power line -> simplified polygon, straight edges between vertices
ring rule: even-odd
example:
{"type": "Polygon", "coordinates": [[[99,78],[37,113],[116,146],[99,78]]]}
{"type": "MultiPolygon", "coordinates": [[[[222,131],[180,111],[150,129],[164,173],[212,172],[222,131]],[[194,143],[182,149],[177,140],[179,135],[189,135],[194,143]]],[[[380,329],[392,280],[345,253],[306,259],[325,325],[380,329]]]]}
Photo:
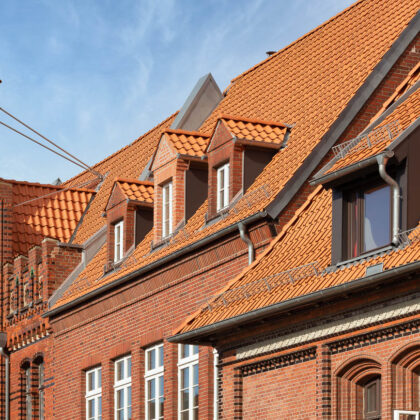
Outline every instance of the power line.
{"type": "Polygon", "coordinates": [[[16,129],[1,121],[0,120],[0,124],[19,134],[33,142],[50,151],[56,154],[74,164],[80,167],[84,170],[88,169],[75,161],[56,151],[45,145],[25,134],[16,129]]]}
{"type": "MultiPolygon", "coordinates": [[[[47,138],[43,135],[13,115],[4,109],[5,108],[0,107],[0,111],[4,112],[4,113],[30,130],[45,140],[52,145],[60,150],[65,153],[76,161],[81,163],[77,165],[85,170],[87,170],[99,177],[103,177],[100,173],[96,171],[88,165],[52,141],[47,138]]],[[[72,162],[73,163],[78,164],[75,162],[70,160],[66,157],[41,144],[42,143],[36,143],[40,145],[72,162]]],[[[24,136],[31,140],[36,141],[32,139],[27,136],[24,136]]],[[[12,129],[20,134],[23,134],[19,132],[19,131],[12,129]]],[[[12,127],[7,127],[10,128],[12,127]]]]}

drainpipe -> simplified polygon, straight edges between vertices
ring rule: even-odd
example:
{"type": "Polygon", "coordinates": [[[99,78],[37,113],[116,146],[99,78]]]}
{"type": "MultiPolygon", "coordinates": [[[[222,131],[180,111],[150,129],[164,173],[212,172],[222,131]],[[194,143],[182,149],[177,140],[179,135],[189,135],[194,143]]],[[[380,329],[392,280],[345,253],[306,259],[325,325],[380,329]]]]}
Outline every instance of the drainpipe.
{"type": "Polygon", "coordinates": [[[5,360],[5,416],[5,420],[10,420],[9,410],[10,402],[10,356],[6,353],[7,336],[5,332],[0,332],[0,354],[5,360]]]}
{"type": "Polygon", "coordinates": [[[246,225],[242,222],[241,221],[238,225],[240,236],[240,237],[248,246],[248,265],[249,265],[254,261],[255,255],[254,247],[252,242],[247,232],[246,225]]]}
{"type": "Polygon", "coordinates": [[[400,189],[398,184],[386,171],[386,166],[389,159],[389,156],[379,155],[378,158],[379,169],[379,173],[382,179],[391,187],[392,193],[392,242],[395,246],[399,244],[399,236],[398,238],[399,230],[400,208],[400,189]]]}

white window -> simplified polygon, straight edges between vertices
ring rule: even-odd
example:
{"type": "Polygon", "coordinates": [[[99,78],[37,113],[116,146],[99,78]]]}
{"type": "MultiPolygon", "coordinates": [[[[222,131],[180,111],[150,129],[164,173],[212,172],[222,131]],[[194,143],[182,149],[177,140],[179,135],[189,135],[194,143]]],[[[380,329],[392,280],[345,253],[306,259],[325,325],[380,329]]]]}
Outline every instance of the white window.
{"type": "Polygon", "coordinates": [[[115,361],[114,366],[115,373],[114,376],[114,392],[115,420],[132,420],[131,395],[131,356],[126,356],[115,361]]]}
{"type": "Polygon", "coordinates": [[[198,346],[190,345],[179,345],[178,379],[178,387],[179,391],[178,400],[178,420],[194,420],[198,419],[199,378],[198,346]]]}
{"type": "Polygon", "coordinates": [[[162,237],[164,238],[168,236],[172,233],[172,182],[169,182],[162,187],[162,237]]]}
{"type": "Polygon", "coordinates": [[[412,411],[398,410],[394,410],[394,415],[393,420],[419,420],[419,416],[420,412],[418,411],[412,411]]]}
{"type": "Polygon", "coordinates": [[[101,366],[93,369],[86,371],[86,393],[85,397],[86,401],[86,420],[102,420],[102,387],[101,366]]]}
{"type": "Polygon", "coordinates": [[[123,221],[122,221],[114,225],[114,262],[116,262],[120,261],[123,257],[123,221]]]}
{"type": "Polygon", "coordinates": [[[219,402],[218,395],[218,380],[219,370],[218,366],[219,360],[219,355],[217,349],[213,349],[213,353],[214,375],[214,387],[213,391],[214,391],[213,412],[213,418],[214,420],[218,420],[219,416],[218,415],[219,402]]]}
{"type": "Polygon", "coordinates": [[[221,210],[228,206],[229,202],[229,163],[227,163],[217,169],[217,211],[221,210]]]}
{"type": "Polygon", "coordinates": [[[158,344],[146,350],[145,359],[146,359],[145,374],[145,388],[146,420],[156,420],[164,418],[164,359],[163,344],[158,344]]]}

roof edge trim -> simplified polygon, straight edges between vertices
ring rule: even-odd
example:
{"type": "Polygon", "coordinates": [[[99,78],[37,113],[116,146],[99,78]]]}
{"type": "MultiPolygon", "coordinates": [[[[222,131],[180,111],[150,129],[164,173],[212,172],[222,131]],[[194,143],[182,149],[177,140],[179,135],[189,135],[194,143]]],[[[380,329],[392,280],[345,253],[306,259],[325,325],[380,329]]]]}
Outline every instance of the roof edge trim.
{"type": "Polygon", "coordinates": [[[194,330],[169,337],[168,341],[174,343],[186,342],[192,339],[197,339],[230,327],[271,315],[285,310],[289,310],[300,305],[312,303],[324,298],[334,297],[344,292],[359,290],[366,286],[373,285],[381,282],[393,280],[396,277],[413,273],[414,272],[420,270],[420,261],[411,263],[369,276],[364,277],[336,286],[318,291],[307,295],[301,296],[239,315],[235,317],[202,327],[194,330]]]}
{"type": "Polygon", "coordinates": [[[379,85],[384,79],[390,70],[419,32],[420,28],[420,10],[416,15],[402,32],[372,71],[341,113],[321,140],[271,203],[267,207],[266,212],[274,219],[280,214],[322,160],[353,120],[379,85]]]}

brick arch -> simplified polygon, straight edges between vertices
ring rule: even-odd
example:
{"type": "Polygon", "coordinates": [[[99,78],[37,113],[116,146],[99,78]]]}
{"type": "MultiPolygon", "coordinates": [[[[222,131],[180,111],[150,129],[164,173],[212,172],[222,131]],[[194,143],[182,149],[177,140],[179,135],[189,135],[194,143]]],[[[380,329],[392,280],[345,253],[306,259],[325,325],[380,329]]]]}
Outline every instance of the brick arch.
{"type": "Polygon", "coordinates": [[[393,409],[408,410],[420,410],[420,340],[403,346],[393,353],[390,359],[391,375],[391,385],[392,405],[393,409]]]}
{"type": "Polygon", "coordinates": [[[359,355],[347,360],[336,369],[335,374],[335,417],[337,419],[342,419],[343,413],[348,413],[346,419],[360,419],[363,412],[363,385],[371,379],[378,377],[382,377],[382,365],[376,357],[369,355],[359,355]]]}
{"type": "Polygon", "coordinates": [[[41,352],[37,352],[32,358],[32,364],[38,364],[44,362],[45,358],[43,353],[41,352]]]}
{"type": "Polygon", "coordinates": [[[32,362],[30,358],[26,357],[23,359],[22,359],[19,365],[19,366],[21,370],[31,366],[31,362],[32,362]]]}

